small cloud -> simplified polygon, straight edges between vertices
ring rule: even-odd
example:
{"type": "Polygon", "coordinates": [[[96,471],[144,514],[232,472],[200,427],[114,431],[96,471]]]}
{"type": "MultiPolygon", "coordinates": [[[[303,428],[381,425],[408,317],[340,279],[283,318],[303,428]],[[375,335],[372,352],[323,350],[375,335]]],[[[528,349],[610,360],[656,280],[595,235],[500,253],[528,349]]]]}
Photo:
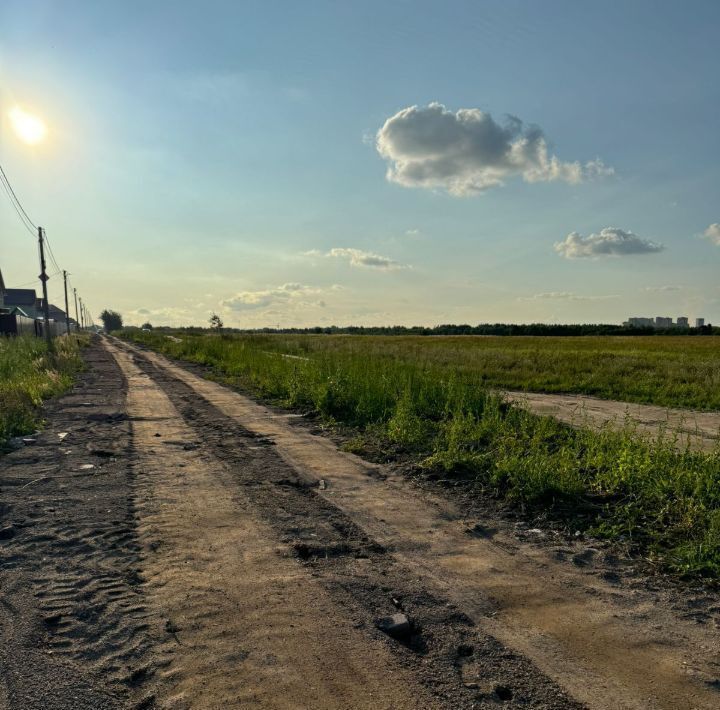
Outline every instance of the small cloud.
{"type": "Polygon", "coordinates": [[[642,291],[649,292],[675,292],[683,290],[683,286],[671,285],[662,285],[660,286],[648,286],[641,289],[642,291]]]}
{"type": "MultiPolygon", "coordinates": [[[[402,264],[388,257],[354,248],[333,248],[326,252],[321,252],[317,250],[312,250],[301,253],[301,256],[310,257],[315,257],[338,258],[345,259],[349,262],[351,266],[376,269],[387,271],[412,268],[408,265],[402,264]]],[[[334,290],[340,290],[344,288],[338,284],[334,284],[331,288],[334,290]]]]}
{"type": "Polygon", "coordinates": [[[703,236],[708,239],[714,244],[720,246],[720,223],[711,223],[706,229],[703,233],[703,236]]]}
{"type": "Polygon", "coordinates": [[[394,270],[408,268],[408,267],[392,259],[374,253],[352,248],[333,248],[328,252],[327,256],[347,259],[351,266],[364,267],[385,270],[394,270]]]}
{"type": "Polygon", "coordinates": [[[518,177],[529,183],[556,181],[573,183],[613,174],[613,169],[606,166],[598,159],[582,164],[578,162],[564,162],[549,153],[545,136],[539,127],[525,124],[516,116],[507,116],[502,123],[496,122],[490,114],[477,108],[463,109],[453,112],[440,103],[434,102],[424,106],[409,106],[387,119],[376,135],[375,145],[378,152],[388,163],[386,179],[406,187],[439,188],[455,195],[472,195],[503,184],[506,179],[518,177]]]}
{"type": "Polygon", "coordinates": [[[141,315],[145,315],[150,314],[150,311],[148,309],[144,308],[139,308],[141,309],[137,309],[136,313],[141,315]]]}
{"type": "Polygon", "coordinates": [[[236,311],[264,309],[272,305],[298,303],[302,301],[302,297],[320,293],[320,290],[300,283],[290,282],[274,288],[240,292],[229,298],[220,301],[220,305],[226,309],[236,311]]]}
{"type": "Polygon", "coordinates": [[[570,233],[563,241],[555,243],[554,248],[556,252],[567,259],[590,258],[605,256],[623,256],[654,253],[664,250],[664,246],[646,239],[641,238],[631,232],[616,228],[604,228],[597,234],[593,233],[587,237],[583,237],[577,232],[570,233]]]}
{"type": "Polygon", "coordinates": [[[302,284],[295,282],[287,283],[279,287],[279,290],[284,291],[290,292],[305,291],[310,287],[305,286],[302,284]]]}
{"type": "Polygon", "coordinates": [[[523,301],[553,300],[570,301],[600,301],[618,298],[620,296],[614,295],[586,296],[578,295],[572,292],[545,292],[526,297],[519,297],[518,300],[523,301]]]}
{"type": "Polygon", "coordinates": [[[418,229],[409,229],[405,231],[405,236],[415,237],[419,236],[422,232],[418,229]]]}

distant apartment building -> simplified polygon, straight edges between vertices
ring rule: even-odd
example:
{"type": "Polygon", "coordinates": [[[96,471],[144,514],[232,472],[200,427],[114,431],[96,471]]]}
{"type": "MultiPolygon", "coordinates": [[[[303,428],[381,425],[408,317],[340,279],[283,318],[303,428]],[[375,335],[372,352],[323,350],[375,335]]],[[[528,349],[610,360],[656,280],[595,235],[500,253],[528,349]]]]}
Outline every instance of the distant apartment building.
{"type": "Polygon", "coordinates": [[[654,327],[655,323],[654,318],[640,317],[630,317],[624,325],[631,327],[654,327]]]}
{"type": "MultiPolygon", "coordinates": [[[[645,317],[630,317],[623,325],[627,327],[642,328],[652,327],[656,329],[683,328],[690,328],[688,316],[680,316],[674,324],[671,317],[657,316],[655,318],[645,317]]],[[[695,327],[700,328],[704,326],[704,318],[697,318],[695,321],[695,327]]]]}

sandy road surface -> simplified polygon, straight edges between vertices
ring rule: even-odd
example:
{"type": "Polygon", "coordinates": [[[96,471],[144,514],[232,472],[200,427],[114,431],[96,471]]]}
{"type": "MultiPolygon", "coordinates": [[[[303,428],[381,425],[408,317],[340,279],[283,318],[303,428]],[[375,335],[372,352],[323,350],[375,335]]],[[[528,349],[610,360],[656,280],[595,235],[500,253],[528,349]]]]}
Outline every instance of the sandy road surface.
{"type": "Polygon", "coordinates": [[[567,423],[598,428],[607,425],[622,427],[628,420],[639,433],[655,438],[661,433],[665,436],[677,439],[678,447],[687,445],[696,450],[712,451],[717,448],[720,440],[720,412],[704,412],[606,400],[584,395],[518,392],[509,391],[504,393],[509,400],[527,408],[534,413],[553,417],[567,423]]]}
{"type": "Polygon", "coordinates": [[[397,474],[338,451],[328,439],[313,434],[298,419],[269,409],[151,353],[108,340],[89,349],[89,369],[73,392],[49,407],[47,428],[34,445],[0,459],[0,708],[498,708],[716,708],[720,702],[720,600],[708,590],[676,591],[634,572],[630,564],[578,540],[571,543],[536,530],[514,531],[506,521],[413,486],[397,474]],[[377,618],[401,611],[409,616],[413,630],[400,641],[377,629],[377,618]]]}

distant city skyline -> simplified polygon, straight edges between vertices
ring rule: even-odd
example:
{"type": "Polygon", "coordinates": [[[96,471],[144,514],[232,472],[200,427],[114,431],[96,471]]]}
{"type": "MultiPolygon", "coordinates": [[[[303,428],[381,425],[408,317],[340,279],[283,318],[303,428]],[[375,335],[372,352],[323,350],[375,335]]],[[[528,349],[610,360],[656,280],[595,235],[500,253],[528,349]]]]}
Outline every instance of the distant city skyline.
{"type": "MultiPolygon", "coordinates": [[[[716,277],[720,245],[720,84],[717,80],[717,38],[720,4],[714,2],[581,4],[565,1],[418,2],[369,0],[365,3],[158,0],[152,3],[91,3],[74,0],[6,0],[0,8],[0,160],[29,213],[46,229],[56,255],[97,315],[104,308],[116,309],[132,324],[204,325],[214,311],[231,327],[419,324],[499,322],[622,323],[629,313],[682,313],[720,323],[720,288],[716,277]]],[[[37,286],[36,246],[3,196],[0,208],[2,270],[8,287],[37,286]]],[[[48,284],[51,301],[62,305],[62,280],[55,274],[48,284]]]]}
{"type": "Polygon", "coordinates": [[[687,328],[691,327],[698,328],[702,328],[705,324],[705,317],[695,317],[694,322],[691,322],[688,316],[678,316],[676,322],[669,316],[640,317],[636,316],[631,316],[623,324],[628,326],[637,327],[674,328],[672,327],[687,328]]]}

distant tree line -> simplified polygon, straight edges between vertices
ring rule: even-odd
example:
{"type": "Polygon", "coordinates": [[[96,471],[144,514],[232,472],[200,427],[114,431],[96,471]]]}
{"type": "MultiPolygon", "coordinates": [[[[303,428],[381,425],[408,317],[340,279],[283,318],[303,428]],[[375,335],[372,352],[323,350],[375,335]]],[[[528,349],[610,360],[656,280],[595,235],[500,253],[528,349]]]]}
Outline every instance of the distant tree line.
{"type": "MultiPolygon", "coordinates": [[[[720,329],[709,324],[699,328],[677,328],[658,329],[651,327],[630,327],[612,324],[505,324],[501,323],[472,325],[466,324],[445,324],[432,327],[414,326],[336,326],[300,328],[263,328],[255,329],[223,328],[220,320],[220,327],[213,323],[212,330],[221,330],[226,333],[260,333],[350,335],[415,335],[426,336],[441,335],[544,336],[580,336],[603,335],[607,336],[648,335],[720,335],[720,329]]],[[[208,329],[195,326],[176,328],[156,326],[156,330],[167,330],[199,333],[208,329]]]]}

